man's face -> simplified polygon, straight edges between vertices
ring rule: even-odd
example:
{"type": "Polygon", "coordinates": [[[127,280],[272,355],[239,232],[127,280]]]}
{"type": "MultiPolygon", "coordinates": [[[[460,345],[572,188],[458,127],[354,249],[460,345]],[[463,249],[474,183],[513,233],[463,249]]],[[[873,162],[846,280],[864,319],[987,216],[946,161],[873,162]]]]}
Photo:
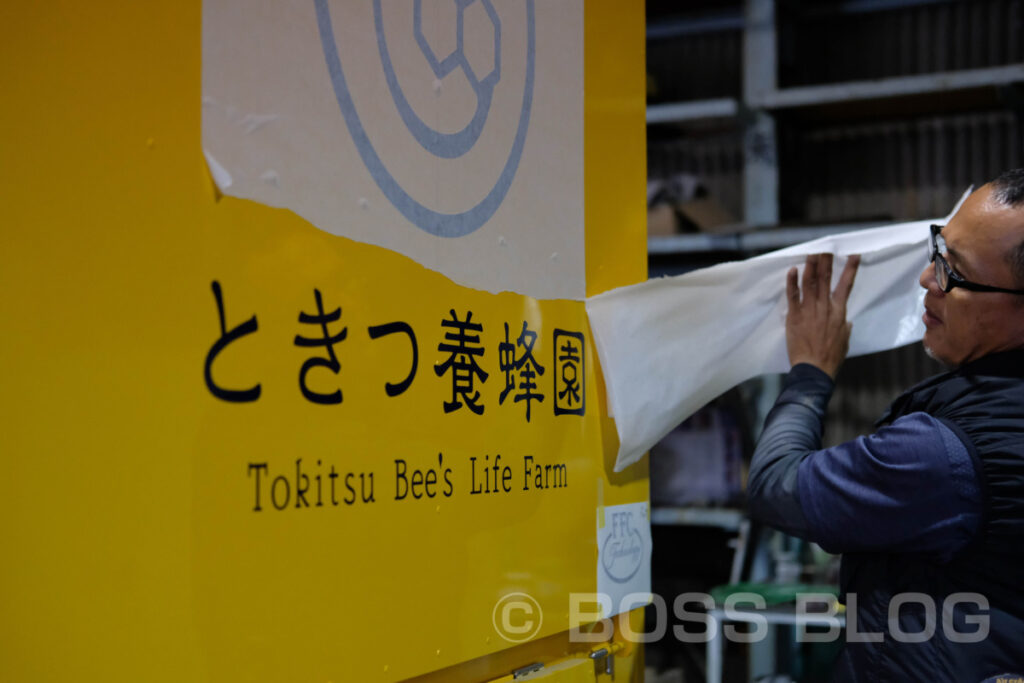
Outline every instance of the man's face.
{"type": "MultiPolygon", "coordinates": [[[[934,264],[929,263],[919,277],[919,284],[926,289],[924,322],[926,326],[923,343],[932,356],[949,366],[957,366],[995,352],[1024,346],[1024,296],[1004,293],[971,291],[957,286],[947,293],[941,291],[934,274],[934,264]]],[[[941,232],[948,248],[947,259],[952,269],[970,282],[1012,289],[1022,288],[1022,284],[1016,281],[1007,257],[1024,237],[1024,208],[1003,206],[992,197],[992,187],[985,185],[970,196],[941,232]]]]}

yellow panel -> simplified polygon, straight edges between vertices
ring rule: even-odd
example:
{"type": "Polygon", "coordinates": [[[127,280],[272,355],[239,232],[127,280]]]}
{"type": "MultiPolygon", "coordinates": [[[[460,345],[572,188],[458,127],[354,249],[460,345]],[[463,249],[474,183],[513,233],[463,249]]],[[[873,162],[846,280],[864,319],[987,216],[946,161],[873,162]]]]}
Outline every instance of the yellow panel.
{"type": "MultiPolygon", "coordinates": [[[[610,476],[616,448],[582,304],[467,290],[397,254],[322,233],[289,212],[216,196],[200,153],[200,4],[108,2],[15,4],[5,10],[2,50],[4,227],[0,234],[0,350],[3,475],[0,479],[0,538],[7,558],[0,569],[0,678],[7,680],[396,680],[486,657],[511,646],[493,628],[492,607],[508,592],[523,591],[536,599],[545,619],[533,639],[564,648],[568,591],[595,589],[594,507],[647,499],[646,463],[610,476]],[[480,324],[487,382],[478,382],[484,415],[442,409],[452,395],[451,373],[437,375],[448,355],[439,350],[451,310],[480,324]],[[537,379],[544,403],[505,401],[498,353],[507,322],[513,344],[524,322],[537,334],[535,356],[548,372],[537,379]],[[559,329],[584,335],[585,415],[554,414],[555,333],[559,329]],[[301,367],[327,348],[296,346],[295,336],[317,337],[321,329],[298,318],[316,312],[316,290],[326,312],[342,309],[328,333],[348,335],[333,346],[341,371],[315,366],[307,374],[312,391],[343,394],[340,405],[312,404],[299,389],[301,367]],[[229,389],[261,388],[258,400],[239,404],[214,397],[204,380],[204,363],[222,333],[212,284],[221,287],[226,332],[255,317],[258,330],[227,343],[212,362],[212,381],[229,389]],[[401,321],[415,330],[418,368],[409,390],[390,398],[384,389],[408,374],[413,357],[404,333],[371,338],[369,327],[401,321]],[[401,496],[397,461],[439,479],[434,497],[401,496]],[[499,455],[509,469],[509,492],[471,494],[499,455]],[[559,469],[545,471],[550,488],[537,489],[536,471],[563,464],[567,485],[554,486],[559,469]],[[361,502],[358,476],[373,474],[373,502],[361,502]]],[[[642,6],[619,7],[608,1],[586,6],[586,158],[588,290],[596,291],[642,278],[642,113],[642,6]],[[606,39],[621,28],[625,41],[606,39]],[[605,83],[593,69],[610,69],[605,83]]]]}
{"type": "Polygon", "coordinates": [[[616,2],[612,0],[591,0],[586,3],[585,28],[585,190],[587,295],[591,296],[616,287],[646,280],[646,207],[645,18],[642,3],[616,2]]]}
{"type": "MultiPolygon", "coordinates": [[[[642,3],[617,2],[613,0],[587,0],[585,20],[585,88],[584,116],[586,246],[587,296],[646,280],[646,217],[645,18],[642,3]]],[[[614,421],[608,416],[603,379],[598,366],[597,381],[604,466],[600,501],[603,506],[649,499],[647,456],[621,473],[612,472],[619,443],[614,421]]]]}

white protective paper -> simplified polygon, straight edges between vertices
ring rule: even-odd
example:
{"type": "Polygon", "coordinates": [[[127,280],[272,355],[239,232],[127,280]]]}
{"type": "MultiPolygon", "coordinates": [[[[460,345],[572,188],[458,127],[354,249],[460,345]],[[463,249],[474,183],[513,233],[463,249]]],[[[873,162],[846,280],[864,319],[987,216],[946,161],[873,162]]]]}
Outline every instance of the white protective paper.
{"type": "Polygon", "coordinates": [[[203,0],[202,63],[202,139],[211,174],[222,194],[291,210],[323,231],[397,251],[465,286],[497,293],[507,290],[538,298],[584,299],[586,289],[583,167],[583,1],[487,0],[480,2],[399,2],[332,0],[203,0]]]}
{"type": "Polygon", "coordinates": [[[731,387],[760,374],[787,372],[790,366],[785,345],[785,273],[795,265],[802,270],[806,254],[830,252],[837,255],[833,268],[833,288],[849,255],[859,254],[863,257],[848,304],[848,319],[853,322],[850,356],[861,355],[898,347],[922,339],[923,290],[917,281],[928,260],[929,225],[937,220],[925,220],[840,234],[807,242],[740,262],[730,262],[669,278],[657,279],[603,293],[588,300],[586,306],[607,388],[609,411],[614,417],[620,441],[615,472],[631,465],[680,422],[731,387]]]}

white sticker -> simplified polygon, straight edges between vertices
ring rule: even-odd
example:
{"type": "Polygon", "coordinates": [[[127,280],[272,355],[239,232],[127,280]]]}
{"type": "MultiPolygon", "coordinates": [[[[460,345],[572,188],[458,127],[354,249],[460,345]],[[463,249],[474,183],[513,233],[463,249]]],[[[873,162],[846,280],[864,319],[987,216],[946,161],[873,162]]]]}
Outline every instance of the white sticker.
{"type": "Polygon", "coordinates": [[[643,605],[650,601],[651,583],[651,559],[652,543],[647,502],[643,502],[598,508],[597,525],[598,559],[597,574],[597,589],[599,594],[609,596],[612,613],[603,615],[608,617],[643,605]]]}

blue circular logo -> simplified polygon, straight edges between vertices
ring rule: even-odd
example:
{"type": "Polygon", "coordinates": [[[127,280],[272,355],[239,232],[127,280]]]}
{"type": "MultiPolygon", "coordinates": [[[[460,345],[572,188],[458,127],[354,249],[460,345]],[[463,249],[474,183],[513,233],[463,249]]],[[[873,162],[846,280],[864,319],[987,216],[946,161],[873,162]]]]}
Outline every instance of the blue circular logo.
{"type": "MultiPolygon", "coordinates": [[[[397,110],[410,133],[425,150],[437,157],[445,159],[459,158],[472,149],[482,133],[490,111],[494,90],[501,77],[501,22],[490,0],[454,0],[457,8],[456,46],[452,54],[442,57],[437,56],[422,33],[422,0],[415,0],[413,9],[414,37],[437,79],[442,79],[457,69],[463,73],[474,92],[477,105],[472,118],[463,129],[453,133],[440,132],[425,123],[413,110],[399,85],[387,46],[380,0],[374,0],[373,5],[377,44],[387,85],[397,110]],[[463,19],[465,10],[475,2],[480,2],[494,30],[494,67],[486,74],[475,74],[463,48],[463,19]]],[[[451,214],[434,211],[412,197],[396,180],[377,153],[362,124],[347,83],[338,53],[327,0],[314,0],[323,51],[340,111],[364,164],[378,186],[391,203],[411,222],[428,233],[443,237],[460,237],[474,232],[491,218],[507,194],[518,168],[526,138],[532,103],[535,68],[534,0],[526,0],[527,40],[525,80],[520,116],[511,148],[496,183],[479,203],[465,211],[451,214]]]]}

